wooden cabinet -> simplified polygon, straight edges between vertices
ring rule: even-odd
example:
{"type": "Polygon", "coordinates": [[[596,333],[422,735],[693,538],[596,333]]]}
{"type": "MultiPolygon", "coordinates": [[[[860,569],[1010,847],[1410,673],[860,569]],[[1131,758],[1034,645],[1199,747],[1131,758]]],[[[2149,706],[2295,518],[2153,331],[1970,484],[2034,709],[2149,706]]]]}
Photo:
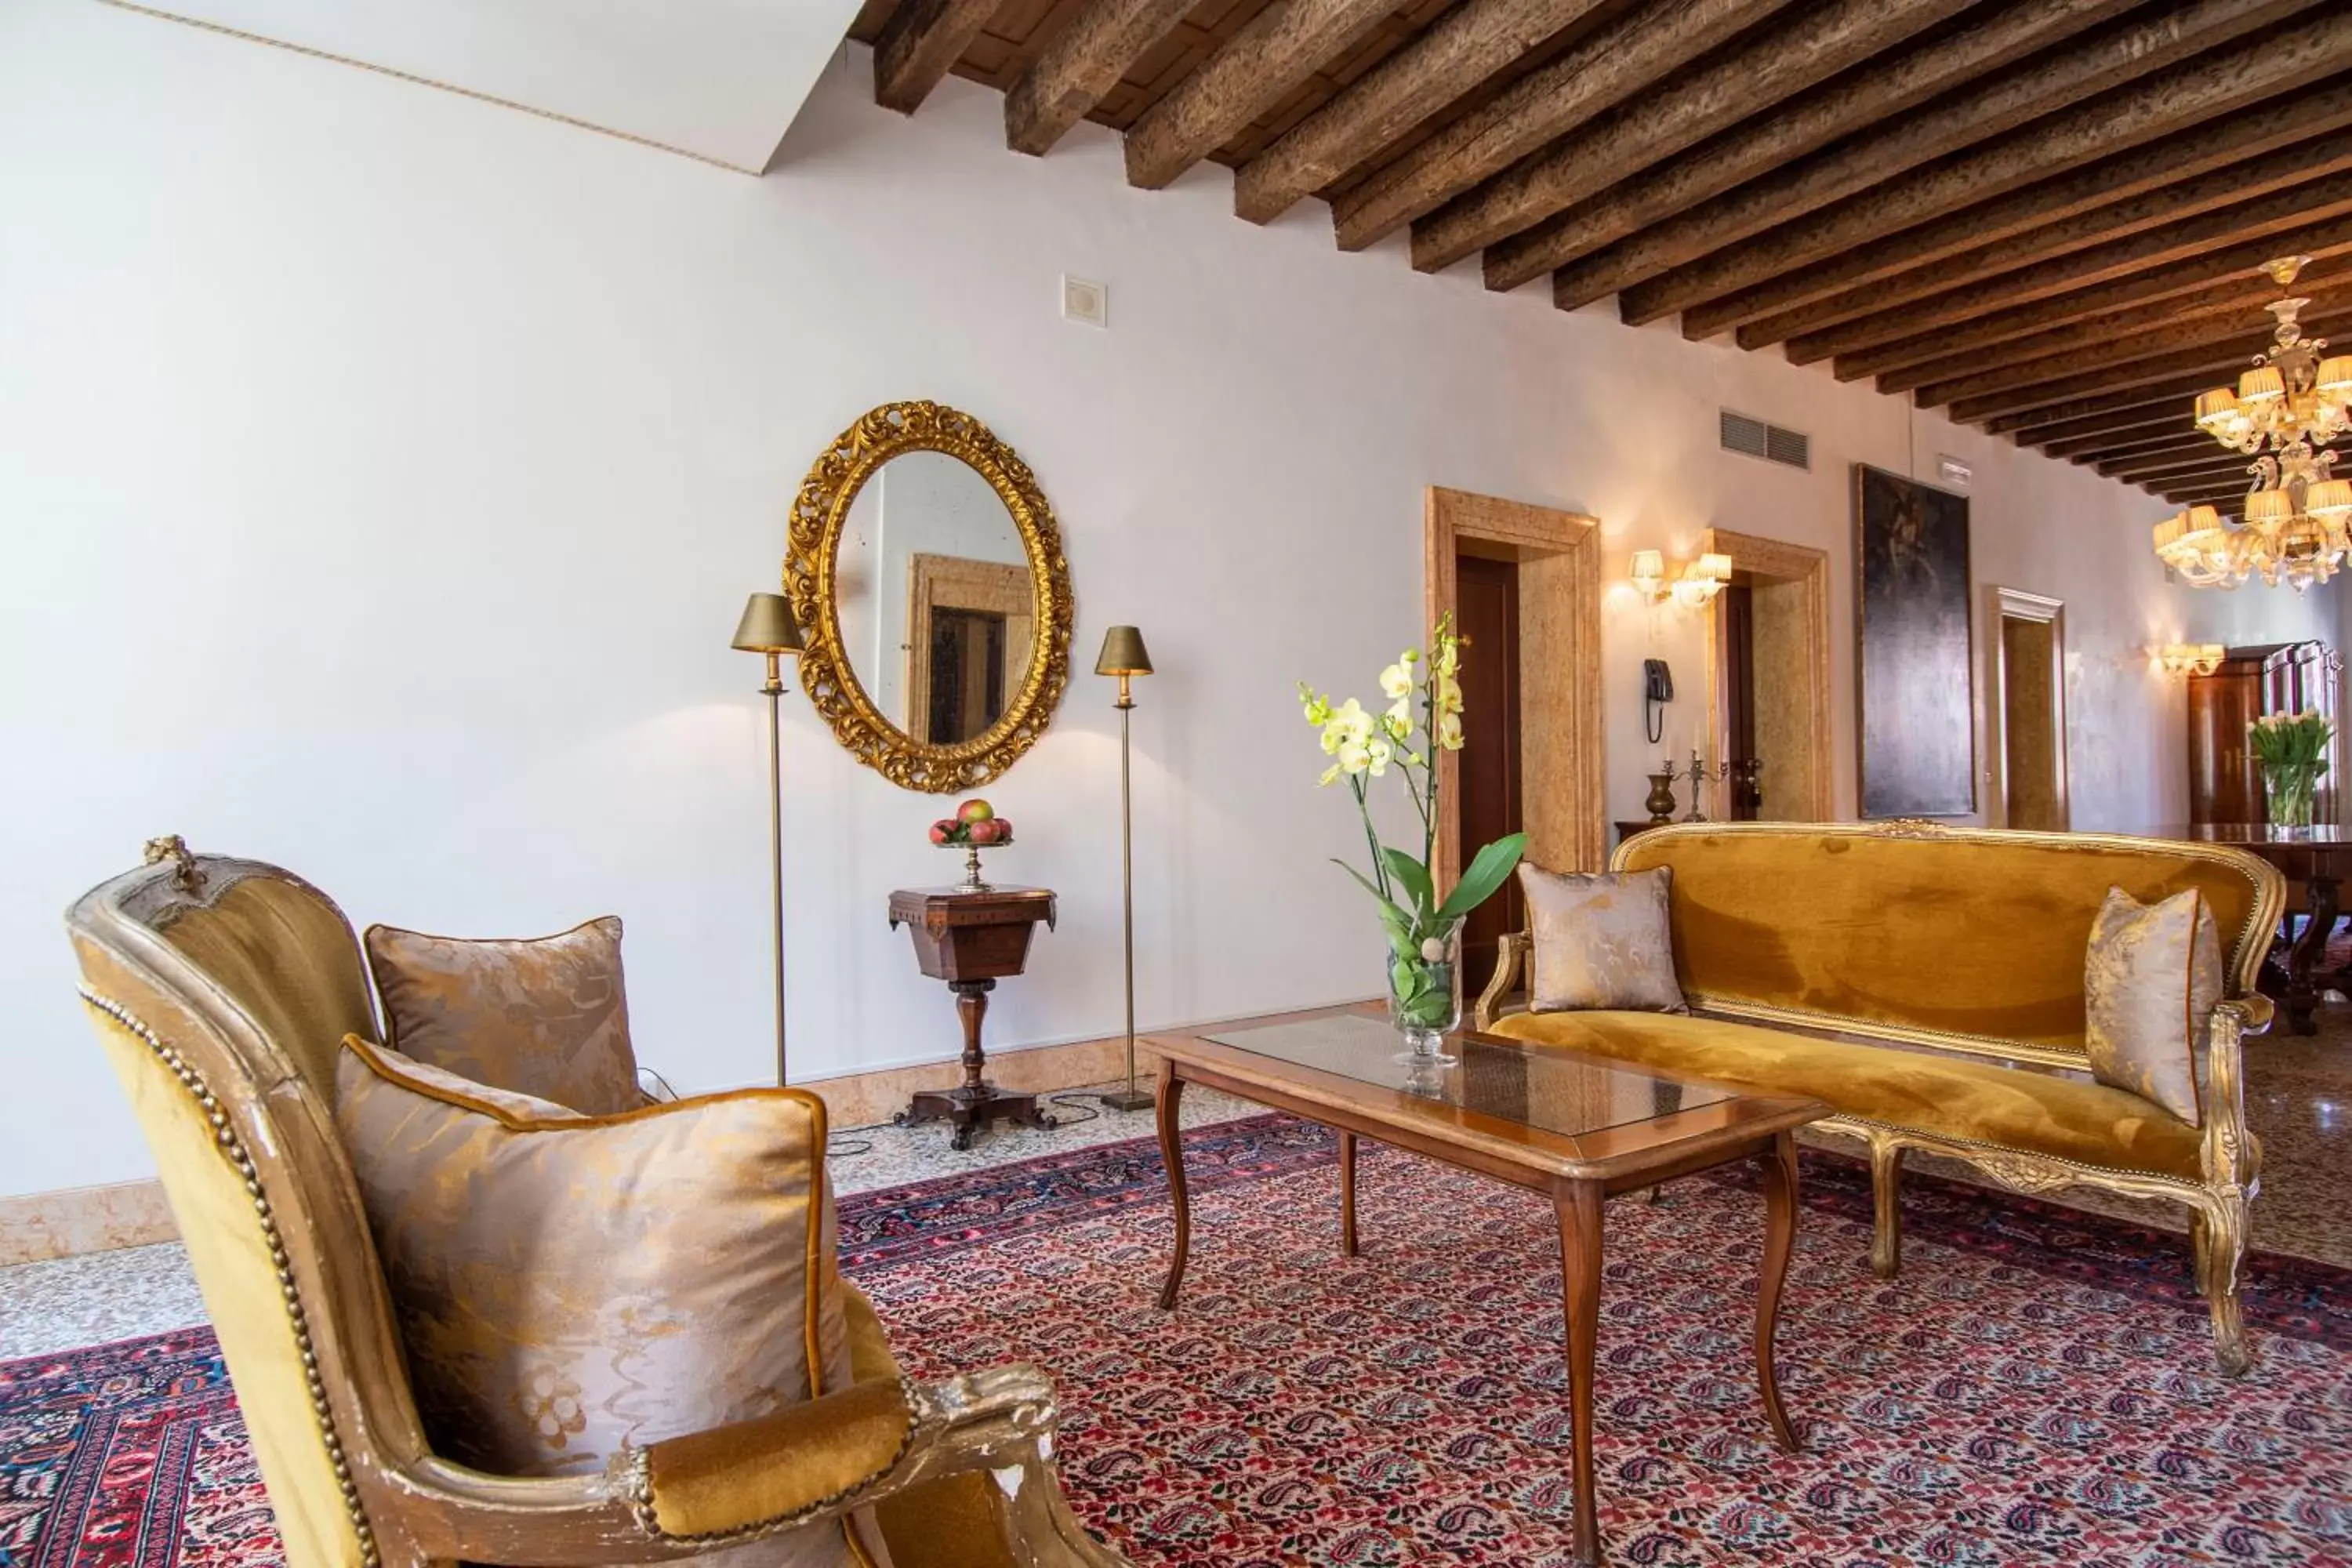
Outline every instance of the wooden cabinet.
{"type": "MultiPolygon", "coordinates": [[[[2247,726],[2264,715],[2315,710],[2339,723],[2342,660],[2326,643],[2308,641],[2232,648],[2212,676],[2191,676],[2188,682],[2188,738],[2190,819],[2195,824],[2262,824],[2267,820],[2259,770],[2247,740],[2247,726]]],[[[2315,819],[2326,823],[2340,822],[2338,783],[2344,768],[2344,738],[2338,730],[2334,758],[2315,799],[2315,819]]]]}

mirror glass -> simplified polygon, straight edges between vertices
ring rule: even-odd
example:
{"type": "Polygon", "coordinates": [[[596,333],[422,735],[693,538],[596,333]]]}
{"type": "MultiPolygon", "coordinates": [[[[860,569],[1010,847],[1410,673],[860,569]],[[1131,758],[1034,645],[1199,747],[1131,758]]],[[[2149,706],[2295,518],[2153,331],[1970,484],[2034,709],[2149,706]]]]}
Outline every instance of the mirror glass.
{"type": "Polygon", "coordinates": [[[1018,693],[1035,651],[1037,629],[1029,556],[1012,515],[986,477],[957,458],[936,450],[915,449],[898,454],[871,472],[854,498],[843,524],[835,568],[835,593],[845,658],[876,710],[917,743],[948,745],[974,740],[997,723],[1018,693]]]}

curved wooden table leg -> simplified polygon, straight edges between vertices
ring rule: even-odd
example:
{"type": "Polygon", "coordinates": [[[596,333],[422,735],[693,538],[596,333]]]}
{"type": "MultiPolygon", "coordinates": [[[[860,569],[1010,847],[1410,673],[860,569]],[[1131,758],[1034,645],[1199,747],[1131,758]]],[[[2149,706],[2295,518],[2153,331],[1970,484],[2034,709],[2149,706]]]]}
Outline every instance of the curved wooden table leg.
{"type": "Polygon", "coordinates": [[[1158,1304],[1163,1311],[1174,1308],[1189,1253],[1190,1215],[1183,1167],[1179,1110],[1183,1080],[1176,1075],[1172,1062],[1163,1058],[1159,1074],[1156,1122],[1174,1212],[1175,1226],[1172,1258],[1158,1304]]]}
{"type": "Polygon", "coordinates": [[[1593,1450],[1594,1423],[1594,1370],[1601,1267],[1601,1192],[1597,1183],[1571,1182],[1555,1188],[1554,1198],[1561,1242],[1566,1347],[1571,1411],[1573,1535],[1574,1562],[1585,1568],[1601,1563],[1593,1450]]]}
{"type": "Polygon", "coordinates": [[[1359,1252],[1356,1203],[1356,1136],[1352,1131],[1342,1131],[1339,1132],[1341,1230],[1341,1249],[1343,1256],[1354,1258],[1359,1252]]]}
{"type": "Polygon", "coordinates": [[[1769,1226],[1760,1270],[1755,1342],[1759,1384],[1769,1420],[1778,1443],[1785,1451],[1797,1452],[1801,1447],[1783,1408],[1774,1364],[1774,1342],[1782,1289],[1793,1244],[1798,1202],[1798,1164],[1793,1135],[1783,1131],[1775,1138],[1773,1152],[1761,1160],[1769,1226]]]}
{"type": "Polygon", "coordinates": [[[2318,1005],[2321,987],[2314,973],[2319,967],[2338,913],[2339,887],[2335,877],[2313,876],[2306,879],[2309,911],[2305,929],[2292,947],[2287,963],[2288,983],[2284,1001],[2290,1030],[2300,1037],[2315,1034],[2314,1015],[2318,1005]]]}

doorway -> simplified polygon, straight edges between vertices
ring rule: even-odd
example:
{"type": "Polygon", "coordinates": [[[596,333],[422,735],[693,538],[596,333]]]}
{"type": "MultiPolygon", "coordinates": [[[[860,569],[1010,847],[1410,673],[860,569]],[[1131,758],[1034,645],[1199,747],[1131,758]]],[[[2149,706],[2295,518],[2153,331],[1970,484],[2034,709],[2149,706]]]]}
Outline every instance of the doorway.
{"type": "MultiPolygon", "coordinates": [[[[1518,621],[1519,570],[1517,561],[1483,552],[1503,549],[1475,539],[1459,542],[1455,563],[1456,626],[1464,645],[1460,679],[1463,690],[1465,740],[1458,765],[1460,836],[1467,845],[1484,845],[1524,827],[1521,763],[1520,644],[1518,621]]],[[[1466,973],[1490,974],[1502,935],[1526,928],[1524,894],[1516,878],[1469,917],[1463,934],[1466,973]]]]}
{"type": "MultiPolygon", "coordinates": [[[[1433,486],[1425,495],[1425,614],[1430,626],[1449,611],[1474,638],[1464,658],[1466,750],[1439,753],[1439,816],[1433,878],[1441,889],[1459,880],[1465,842],[1475,847],[1497,836],[1486,824],[1511,821],[1509,802],[1516,801],[1517,826],[1528,834],[1526,859],[1549,869],[1598,871],[1606,858],[1601,665],[1601,579],[1597,518],[1433,486]],[[1470,626],[1472,616],[1500,619],[1507,631],[1470,626]]],[[[1484,926],[1489,940],[1505,929],[1511,913],[1498,911],[1484,926]]],[[[1465,959],[1465,975],[1475,990],[1489,970],[1465,959]]]]}
{"type": "Polygon", "coordinates": [[[1990,617],[1997,635],[1989,639],[1992,698],[1987,721],[1995,731],[1989,752],[1996,759],[1995,805],[1990,818],[2002,827],[2065,832],[2071,824],[2067,778],[2063,665],[2063,607],[2062,600],[1996,586],[1989,591],[1990,617]]]}
{"type": "Polygon", "coordinates": [[[1715,598],[1706,627],[1707,708],[1716,761],[1731,764],[1731,777],[1709,784],[1707,814],[1727,820],[1826,821],[1834,817],[1831,753],[1828,588],[1829,557],[1824,551],[1719,528],[1704,533],[1700,549],[1729,555],[1735,568],[1732,583],[1715,598]]]}

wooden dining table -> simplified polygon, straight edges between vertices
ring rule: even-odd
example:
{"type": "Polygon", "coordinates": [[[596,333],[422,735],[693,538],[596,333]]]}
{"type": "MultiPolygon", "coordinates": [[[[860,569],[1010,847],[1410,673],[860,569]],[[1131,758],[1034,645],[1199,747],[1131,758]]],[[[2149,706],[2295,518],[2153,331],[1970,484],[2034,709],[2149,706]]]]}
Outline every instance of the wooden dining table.
{"type": "Polygon", "coordinates": [[[2200,824],[2169,826],[2140,830],[2142,836],[2242,848],[2268,861],[2291,882],[2302,886],[2309,919],[2291,947],[2281,968],[2279,1000],[2292,1033],[2306,1036],[2315,1033],[2315,1015],[2327,980],[2337,977],[2323,973],[2326,944],[2340,912],[2341,883],[2352,874],[2352,829],[2331,824],[2293,828],[2263,824],[2200,824]]]}

